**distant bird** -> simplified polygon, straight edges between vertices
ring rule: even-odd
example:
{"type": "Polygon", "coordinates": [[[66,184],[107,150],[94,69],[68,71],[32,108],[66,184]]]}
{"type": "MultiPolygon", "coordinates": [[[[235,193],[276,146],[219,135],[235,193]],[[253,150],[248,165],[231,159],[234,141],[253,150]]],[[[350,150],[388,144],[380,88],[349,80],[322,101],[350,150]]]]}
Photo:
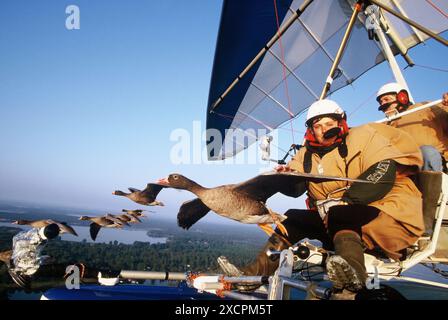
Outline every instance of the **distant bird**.
{"type": "Polygon", "coordinates": [[[125,226],[129,226],[128,222],[120,217],[116,215],[110,214],[108,214],[104,217],[111,220],[115,223],[118,224],[125,226]]]}
{"type": "Polygon", "coordinates": [[[141,218],[146,217],[148,216],[142,213],[128,213],[126,214],[132,216],[136,218],[141,218]]]}
{"type": "Polygon", "coordinates": [[[95,241],[99,232],[102,227],[109,228],[121,228],[125,225],[123,223],[119,223],[115,218],[114,220],[104,217],[94,217],[82,216],[78,219],[80,220],[84,220],[91,221],[90,228],[90,234],[93,241],[95,241]]]}
{"type": "Polygon", "coordinates": [[[47,226],[51,224],[56,224],[60,227],[61,233],[66,233],[78,236],[78,235],[74,229],[65,222],[61,222],[50,219],[42,220],[25,220],[21,219],[23,220],[16,220],[12,222],[13,224],[22,225],[28,225],[34,228],[42,228],[47,226]]]}
{"type": "Polygon", "coordinates": [[[156,200],[156,198],[159,193],[165,186],[157,184],[148,183],[145,189],[141,190],[133,188],[128,188],[131,193],[126,193],[122,191],[117,190],[112,193],[113,195],[122,196],[126,197],[135,202],[142,205],[153,206],[165,206],[162,202],[156,200]]]}
{"type": "Polygon", "coordinates": [[[136,209],[132,210],[128,209],[122,209],[122,212],[129,213],[143,213],[141,212],[145,211],[147,210],[141,209],[136,209]]]}
{"type": "Polygon", "coordinates": [[[122,209],[122,212],[126,212],[125,213],[134,215],[138,217],[143,217],[147,216],[142,213],[144,211],[145,211],[149,212],[154,213],[155,211],[139,209],[132,210],[122,209]]]}
{"type": "Polygon", "coordinates": [[[258,224],[267,234],[271,235],[274,231],[270,224],[275,223],[283,234],[287,235],[287,231],[282,222],[287,218],[284,214],[279,214],[274,212],[265,205],[267,199],[278,192],[293,197],[297,197],[303,194],[306,190],[306,181],[319,182],[337,180],[356,182],[365,182],[362,180],[324,176],[293,172],[277,173],[279,172],[270,172],[259,175],[247,181],[237,184],[232,184],[220,186],[213,188],[206,188],[187,178],[179,174],[170,174],[167,178],[158,180],[157,183],[162,184],[168,187],[187,190],[195,194],[199,198],[183,203],[179,210],[178,217],[178,225],[184,229],[188,229],[195,223],[207,214],[211,210],[220,215],[243,223],[252,224],[258,224]]]}
{"type": "MultiPolygon", "coordinates": [[[[142,222],[138,215],[137,217],[135,214],[125,214],[120,216],[122,220],[123,219],[131,219],[127,221],[129,222],[127,223],[142,223],[142,222]]],[[[145,217],[145,215],[141,215],[144,217],[145,217]]]]}
{"type": "Polygon", "coordinates": [[[130,214],[113,215],[109,214],[105,217],[107,218],[110,216],[111,216],[117,219],[127,225],[129,223],[140,223],[142,222],[139,218],[134,216],[130,214]]]}

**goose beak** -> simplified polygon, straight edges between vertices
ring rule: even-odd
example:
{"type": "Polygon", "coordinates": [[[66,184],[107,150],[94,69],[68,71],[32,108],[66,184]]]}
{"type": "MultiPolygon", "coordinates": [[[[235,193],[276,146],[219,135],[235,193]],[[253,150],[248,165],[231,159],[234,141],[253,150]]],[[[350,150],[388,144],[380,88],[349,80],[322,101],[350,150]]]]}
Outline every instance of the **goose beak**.
{"type": "Polygon", "coordinates": [[[168,178],[162,178],[164,179],[160,179],[156,181],[156,184],[158,184],[166,186],[170,186],[170,184],[168,180],[168,178]]]}

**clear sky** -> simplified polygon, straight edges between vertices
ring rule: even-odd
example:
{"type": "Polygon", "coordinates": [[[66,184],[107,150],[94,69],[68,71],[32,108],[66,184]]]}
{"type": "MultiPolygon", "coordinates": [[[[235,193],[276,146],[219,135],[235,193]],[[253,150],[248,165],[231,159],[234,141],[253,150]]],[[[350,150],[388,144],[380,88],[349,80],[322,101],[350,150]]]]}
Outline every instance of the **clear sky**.
{"type": "MultiPolygon", "coordinates": [[[[174,143],[169,136],[175,129],[185,129],[193,135],[193,122],[198,120],[204,130],[209,86],[222,2],[217,0],[169,0],[157,1],[131,0],[57,0],[1,0],[0,5],[0,200],[17,200],[94,209],[110,209],[135,208],[140,207],[126,199],[113,196],[111,191],[130,187],[143,188],[145,184],[174,172],[180,172],[207,186],[243,181],[260,173],[260,164],[200,164],[178,165],[171,162],[170,156],[174,143]],[[66,30],[66,6],[73,4],[80,8],[80,30],[66,30]]],[[[331,97],[348,110],[350,126],[381,118],[373,95],[379,86],[393,78],[387,66],[383,64],[362,77],[352,86],[339,91],[331,97]]],[[[448,73],[416,67],[404,71],[416,101],[439,99],[443,91],[448,90],[448,73]]],[[[432,40],[410,52],[417,64],[448,70],[448,49],[432,40]]],[[[189,193],[167,190],[159,196],[168,206],[156,209],[161,215],[174,216],[180,203],[193,197],[189,193]]],[[[281,212],[292,207],[303,208],[303,201],[277,196],[269,202],[275,211],[281,212]]],[[[278,131],[278,139],[273,143],[286,150],[292,142],[288,125],[278,131]]],[[[302,139],[303,118],[299,118],[294,124],[296,142],[302,139]]],[[[191,145],[199,142],[191,136],[191,145]]]]}

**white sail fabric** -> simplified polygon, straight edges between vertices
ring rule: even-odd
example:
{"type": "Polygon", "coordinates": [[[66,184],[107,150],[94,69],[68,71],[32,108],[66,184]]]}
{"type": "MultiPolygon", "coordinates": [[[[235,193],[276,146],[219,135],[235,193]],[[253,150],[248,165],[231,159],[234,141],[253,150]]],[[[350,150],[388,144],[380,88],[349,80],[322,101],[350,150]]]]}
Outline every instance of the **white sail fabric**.
{"type": "MultiPolygon", "coordinates": [[[[448,20],[447,16],[448,12],[448,1],[444,0],[381,0],[382,3],[423,26],[436,33],[439,33],[447,30],[448,20]]],[[[389,23],[395,28],[404,44],[408,48],[410,48],[429,38],[427,35],[410,26],[401,20],[386,12],[385,15],[389,23]]]]}
{"type": "MultiPolygon", "coordinates": [[[[353,11],[352,5],[355,1],[345,0],[315,0],[293,24],[276,44],[264,55],[236,112],[227,116],[228,129],[254,129],[248,135],[243,131],[229,131],[223,141],[225,146],[219,154],[215,154],[211,159],[221,159],[232,156],[256,141],[260,129],[269,132],[288,120],[302,112],[319,97],[335,57],[353,11]]],[[[330,93],[351,83],[366,71],[385,60],[378,42],[368,38],[364,14],[359,14],[345,52],[339,66],[339,71],[332,84],[330,93]]],[[[383,3],[436,33],[440,33],[448,29],[448,20],[440,11],[448,12],[448,0],[382,0],[383,3]]],[[[407,49],[428,38],[428,37],[388,13],[383,12],[387,21],[403,41],[407,49]]],[[[292,1],[290,11],[297,11],[303,0],[292,1]]],[[[225,105],[221,108],[219,104],[216,112],[226,114],[225,105]]],[[[290,12],[283,18],[283,23],[288,20],[292,13],[290,12]]],[[[394,47],[394,53],[398,53],[394,47]]]]}

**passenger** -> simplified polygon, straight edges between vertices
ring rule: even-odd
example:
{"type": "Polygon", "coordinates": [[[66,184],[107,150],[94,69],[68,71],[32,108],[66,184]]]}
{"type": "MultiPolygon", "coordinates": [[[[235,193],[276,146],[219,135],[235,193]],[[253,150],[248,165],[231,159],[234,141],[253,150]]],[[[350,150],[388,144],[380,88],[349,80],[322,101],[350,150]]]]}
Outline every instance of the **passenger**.
{"type": "MultiPolygon", "coordinates": [[[[288,217],[283,223],[288,231],[288,241],[295,243],[305,238],[321,240],[325,249],[334,250],[336,254],[327,260],[327,272],[335,291],[357,292],[364,287],[367,277],[364,261],[364,247],[373,250],[379,248],[390,258],[397,260],[403,257],[401,251],[414,243],[424,231],[422,212],[421,194],[408,176],[417,172],[422,163],[421,153],[412,138],[405,132],[383,124],[369,124],[349,129],[347,125],[345,113],[334,101],[322,100],[314,103],[308,111],[306,125],[305,144],[287,165],[278,167],[278,171],[293,171],[369,180],[372,184],[356,182],[350,185],[341,181],[334,181],[308,184],[308,195],[317,210],[305,210],[291,209],[285,213],[288,217]]],[[[288,248],[288,243],[277,234],[273,234],[253,263],[239,270],[242,275],[271,275],[278,266],[278,261],[270,261],[264,252],[269,248],[279,250],[288,248]]],[[[224,271],[237,268],[227,262],[220,264],[224,271]]]]}
{"type": "MultiPolygon", "coordinates": [[[[448,157],[448,93],[444,93],[442,103],[436,105],[404,116],[386,123],[405,131],[411,135],[420,147],[423,157],[424,163],[422,169],[424,171],[443,171],[448,157]]],[[[428,102],[413,104],[410,100],[407,90],[401,85],[395,82],[383,85],[377,93],[377,100],[380,105],[378,109],[383,112],[386,116],[390,116],[420,107],[428,102]]]]}

